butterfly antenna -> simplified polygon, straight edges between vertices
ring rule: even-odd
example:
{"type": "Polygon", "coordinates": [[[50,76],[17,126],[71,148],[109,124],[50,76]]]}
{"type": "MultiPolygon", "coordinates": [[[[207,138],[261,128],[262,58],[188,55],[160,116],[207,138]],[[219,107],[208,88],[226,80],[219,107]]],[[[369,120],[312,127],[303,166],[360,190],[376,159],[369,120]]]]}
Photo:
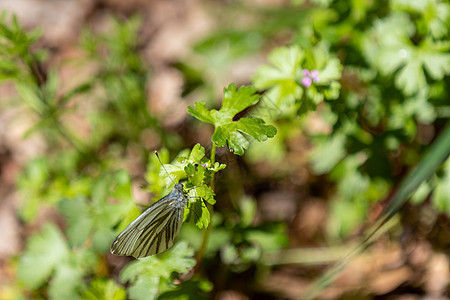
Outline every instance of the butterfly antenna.
{"type": "Polygon", "coordinates": [[[160,158],[157,152],[157,150],[154,151],[154,152],[158,159],[161,165],[167,174],[170,180],[175,184],[175,183],[166,169],[162,163],[160,158]]]}

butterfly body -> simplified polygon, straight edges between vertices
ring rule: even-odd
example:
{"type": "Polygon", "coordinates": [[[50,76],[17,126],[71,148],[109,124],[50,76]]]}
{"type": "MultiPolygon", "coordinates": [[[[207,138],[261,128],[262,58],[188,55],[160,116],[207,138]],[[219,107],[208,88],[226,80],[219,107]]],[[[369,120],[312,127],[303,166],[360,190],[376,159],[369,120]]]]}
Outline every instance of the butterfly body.
{"type": "Polygon", "coordinates": [[[171,247],[180,230],[184,216],[184,210],[188,201],[183,189],[183,185],[178,182],[170,193],[153,204],[124,229],[117,237],[113,243],[110,250],[111,254],[126,256],[132,256],[138,258],[160,253],[171,247]]]}

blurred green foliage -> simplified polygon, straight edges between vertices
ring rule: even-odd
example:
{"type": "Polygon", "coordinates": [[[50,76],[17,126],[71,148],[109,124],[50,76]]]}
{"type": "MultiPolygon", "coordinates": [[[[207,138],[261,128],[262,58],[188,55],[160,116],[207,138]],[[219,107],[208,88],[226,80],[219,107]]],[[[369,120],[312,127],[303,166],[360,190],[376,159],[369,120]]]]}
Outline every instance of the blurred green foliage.
{"type": "Polygon", "coordinates": [[[123,282],[130,282],[129,293],[129,297],[133,299],[154,299],[159,293],[174,290],[175,286],[170,279],[173,272],[186,273],[195,265],[195,259],[192,258],[193,254],[193,249],[188,249],[187,243],[180,242],[169,251],[157,257],[152,256],[137,260],[127,265],[120,275],[123,282]]]}
{"type": "MultiPolygon", "coordinates": [[[[37,298],[66,299],[154,299],[207,299],[214,286],[213,280],[201,272],[180,277],[202,261],[206,269],[218,264],[233,272],[243,272],[253,267],[263,269],[262,258],[265,251],[276,251],[288,246],[285,223],[264,221],[258,224],[253,221],[257,213],[257,202],[243,192],[243,183],[237,188],[231,209],[215,210],[214,176],[218,171],[227,172],[225,165],[215,161],[215,147],[225,147],[251,164],[264,161],[277,167],[289,153],[289,143],[304,134],[312,143],[309,161],[314,175],[324,175],[334,185],[326,228],[328,242],[340,242],[364,224],[372,204],[385,199],[402,178],[403,171],[414,167],[423,155],[428,143],[420,139],[420,128],[432,125],[438,129],[448,120],[450,59],[448,33],[450,22],[450,4],[435,0],[413,1],[296,1],[284,8],[265,9],[241,6],[226,6],[234,13],[245,12],[253,19],[245,27],[223,21],[222,27],[193,47],[193,54],[174,64],[185,76],[184,96],[204,97],[186,111],[197,119],[214,126],[210,159],[200,143],[187,149],[180,134],[162,127],[162,119],[150,111],[147,102],[147,86],[151,73],[139,53],[138,34],[142,19],[134,17],[122,22],[111,17],[112,29],[106,33],[83,30],[80,46],[85,54],[77,63],[95,66],[95,70],[80,83],[63,93],[59,92],[60,82],[57,67],[43,67],[48,53],[34,46],[40,35],[39,31],[25,32],[15,18],[2,14],[0,18],[0,80],[13,82],[17,96],[1,106],[22,104],[38,118],[27,134],[42,134],[51,151],[29,162],[17,179],[17,186],[24,200],[19,212],[25,224],[33,224],[43,208],[53,208],[64,221],[64,226],[56,226],[51,220],[27,237],[26,247],[15,265],[18,280],[17,293],[37,298]],[[133,183],[128,172],[124,171],[124,157],[131,148],[141,166],[146,166],[147,190],[157,199],[168,193],[179,180],[183,180],[191,198],[178,244],[165,253],[131,262],[122,270],[104,271],[113,259],[106,254],[115,236],[141,213],[132,196],[133,183]],[[231,67],[273,45],[273,41],[282,36],[284,42],[267,54],[267,60],[241,88],[233,83],[224,88],[222,104],[218,107],[215,91],[231,67]],[[68,122],[66,116],[77,115],[77,109],[85,109],[81,116],[89,128],[88,133],[79,131],[68,122]],[[144,142],[149,134],[155,137],[166,173],[144,142]],[[113,272],[121,271],[118,280],[112,279],[113,272]],[[319,130],[310,124],[321,119],[319,130]]],[[[441,169],[421,184],[412,196],[413,202],[418,204],[430,199],[436,213],[450,214],[450,158],[441,169]]]]}

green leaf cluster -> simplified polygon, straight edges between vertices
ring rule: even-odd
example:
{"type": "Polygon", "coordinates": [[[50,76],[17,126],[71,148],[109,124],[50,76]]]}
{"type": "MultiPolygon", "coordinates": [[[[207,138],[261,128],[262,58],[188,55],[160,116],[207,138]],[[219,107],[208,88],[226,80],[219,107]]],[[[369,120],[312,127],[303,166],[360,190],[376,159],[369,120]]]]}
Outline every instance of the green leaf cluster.
{"type": "Polygon", "coordinates": [[[194,253],[192,249],[188,247],[186,243],[180,241],[168,251],[158,257],[152,256],[137,260],[127,265],[122,272],[120,277],[122,282],[129,282],[130,286],[128,290],[130,299],[154,299],[158,294],[172,289],[174,286],[171,280],[170,280],[172,273],[187,273],[195,264],[195,260],[192,258],[194,253]]]}
{"type": "Polygon", "coordinates": [[[230,84],[224,91],[224,96],[221,108],[218,110],[207,110],[205,102],[196,102],[194,107],[188,107],[188,112],[201,121],[208,123],[213,124],[215,128],[214,133],[211,140],[219,147],[227,146],[232,152],[238,155],[244,155],[244,150],[249,148],[249,137],[259,141],[264,141],[276,135],[276,128],[270,125],[266,125],[263,119],[257,118],[250,118],[244,117],[234,120],[237,114],[254,105],[258,102],[259,96],[255,94],[255,89],[252,87],[242,87],[238,89],[236,85],[230,84]]]}
{"type": "Polygon", "coordinates": [[[29,240],[24,254],[19,261],[17,276],[26,289],[32,290],[40,287],[48,283],[48,291],[50,299],[78,299],[78,295],[83,287],[83,277],[93,271],[92,267],[98,259],[90,249],[76,251],[76,252],[71,251],[60,230],[50,223],[43,227],[41,233],[33,235],[29,240]]]}
{"type": "MultiPolygon", "coordinates": [[[[428,89],[428,84],[425,73],[433,80],[442,80],[444,76],[450,74],[450,55],[448,52],[450,45],[448,42],[436,40],[430,37],[424,37],[419,44],[415,44],[411,40],[417,29],[414,24],[406,14],[399,13],[387,17],[377,22],[372,30],[371,29],[362,40],[362,49],[367,61],[385,76],[395,74],[395,86],[398,88],[407,96],[413,95],[424,89],[428,89]]],[[[450,14],[450,9],[448,4],[438,4],[438,7],[450,14]]]]}
{"type": "Polygon", "coordinates": [[[274,119],[280,116],[293,116],[300,112],[301,107],[303,111],[309,109],[306,107],[313,107],[325,99],[335,99],[339,96],[340,85],[338,81],[341,75],[342,67],[338,59],[332,56],[324,43],[323,43],[310,50],[303,49],[300,45],[296,45],[274,49],[268,58],[271,65],[264,65],[258,68],[256,76],[253,79],[254,86],[259,90],[267,90],[262,101],[263,108],[259,108],[261,113],[274,119]],[[303,70],[317,70],[319,75],[319,80],[308,87],[302,86],[301,81],[305,76],[303,70]]]}
{"type": "Polygon", "coordinates": [[[41,51],[34,53],[30,51],[30,47],[38,40],[42,33],[41,30],[37,29],[29,32],[24,31],[18,21],[17,17],[14,16],[9,19],[5,11],[0,14],[0,36],[2,37],[0,40],[0,81],[11,79],[20,79],[25,82],[26,81],[32,80],[31,68],[34,61],[40,61],[45,57],[45,52],[41,51]]]}
{"type": "Polygon", "coordinates": [[[286,234],[286,229],[284,225],[276,222],[269,222],[259,225],[253,224],[256,211],[256,203],[254,199],[244,196],[239,202],[239,207],[237,213],[231,213],[221,218],[222,226],[216,226],[220,228],[217,232],[213,232],[211,239],[211,243],[209,250],[214,253],[213,249],[219,249],[222,262],[230,267],[230,269],[236,272],[242,272],[253,266],[258,264],[266,251],[275,251],[286,247],[288,242],[286,234]]]}
{"type": "Polygon", "coordinates": [[[127,299],[125,290],[121,287],[114,281],[110,279],[96,279],[92,280],[88,289],[84,290],[82,295],[82,299],[94,300],[98,299],[105,300],[111,299],[112,300],[123,300],[127,299]]]}
{"type": "Polygon", "coordinates": [[[91,248],[99,253],[104,253],[108,251],[111,244],[118,232],[113,228],[120,222],[119,228],[123,228],[129,224],[139,213],[133,201],[131,193],[131,181],[128,174],[123,170],[114,174],[104,176],[92,185],[91,190],[92,191],[90,199],[84,198],[64,199],[59,204],[60,212],[66,217],[67,225],[66,233],[72,246],[77,247],[81,247],[88,241],[92,244],[91,248]],[[113,204],[108,201],[111,196],[117,202],[113,204]]]}

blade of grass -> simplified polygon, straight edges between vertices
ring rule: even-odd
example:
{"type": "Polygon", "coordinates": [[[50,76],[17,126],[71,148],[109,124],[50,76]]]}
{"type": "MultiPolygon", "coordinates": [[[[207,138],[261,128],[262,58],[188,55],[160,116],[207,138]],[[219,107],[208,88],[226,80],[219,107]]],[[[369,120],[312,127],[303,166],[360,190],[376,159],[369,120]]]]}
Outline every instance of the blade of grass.
{"type": "Polygon", "coordinates": [[[331,267],[327,272],[313,283],[299,298],[304,299],[314,299],[334,281],[341,272],[345,269],[349,262],[368,247],[376,240],[379,235],[385,232],[391,227],[389,222],[402,206],[409,200],[409,196],[417,189],[422,182],[429,179],[437,170],[448,157],[450,154],[450,123],[448,123],[437,139],[432,145],[419,163],[405,178],[399,188],[397,193],[392,201],[386,208],[379,220],[367,230],[362,241],[344,258],[331,267]]]}

